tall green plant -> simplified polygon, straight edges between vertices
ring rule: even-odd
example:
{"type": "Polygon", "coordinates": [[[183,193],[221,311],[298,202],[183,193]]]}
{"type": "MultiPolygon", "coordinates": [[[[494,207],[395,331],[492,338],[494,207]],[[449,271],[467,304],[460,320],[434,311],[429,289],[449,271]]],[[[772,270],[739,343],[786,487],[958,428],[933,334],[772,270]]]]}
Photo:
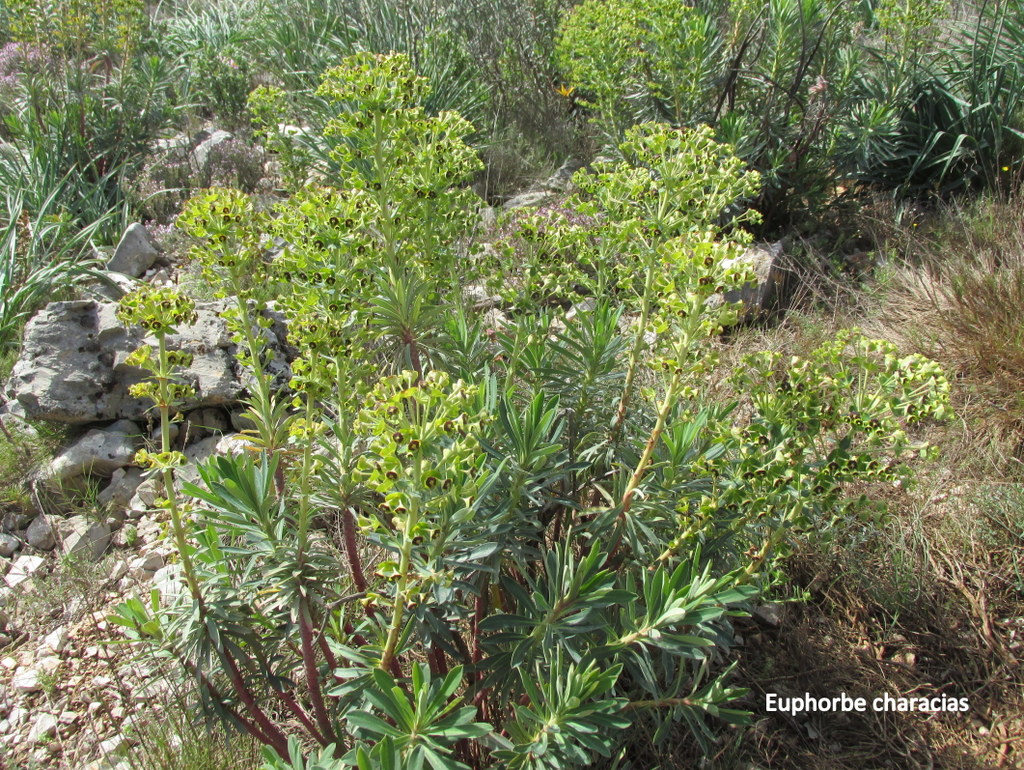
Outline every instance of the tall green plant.
{"type": "Polygon", "coordinates": [[[681,128],[706,123],[714,127],[717,138],[732,145],[740,157],[761,173],[764,185],[755,203],[770,227],[779,227],[833,199],[845,169],[838,167],[841,120],[856,100],[852,79],[864,67],[855,32],[862,17],[854,4],[823,0],[774,0],[768,3],[702,3],[691,6],[657,0],[588,0],[564,15],[559,31],[558,54],[561,68],[582,101],[591,108],[591,117],[612,149],[630,124],[653,119],[681,128]]]}
{"type": "Polygon", "coordinates": [[[718,295],[746,277],[728,262],[741,236],[718,220],[726,208],[756,187],[757,178],[705,129],[687,132],[646,125],[631,133],[622,157],[581,177],[580,212],[551,219],[535,237],[566,249],[556,257],[601,296],[571,317],[557,304],[525,300],[507,328],[488,332],[465,311],[431,340],[438,354],[425,358],[413,316],[433,326],[440,301],[456,302],[469,268],[457,259],[468,195],[452,186],[472,163],[456,116],[427,117],[409,102],[424,88],[403,57],[358,56],[328,77],[325,93],[348,107],[333,129],[341,139],[339,186],[305,189],[268,222],[248,216],[244,196],[217,190],[195,204],[186,219],[207,258],[253,260],[265,236],[282,237],[281,275],[296,289],[282,304],[300,357],[294,364],[287,443],[208,461],[185,491],[197,501],[181,550],[191,590],[170,601],[128,601],[115,617],[130,636],[177,660],[207,710],[266,745],[267,768],[488,767],[543,768],[585,766],[620,751],[637,720],[657,724],[654,741],[666,741],[679,721],[706,746],[717,721],[743,723],[729,679],[730,622],[772,577],[777,557],[795,538],[848,513],[843,484],[905,477],[906,426],[945,411],[949,385],[935,365],[851,333],[798,360],[756,355],[731,374],[738,403],[710,404],[703,381],[719,367],[711,342],[736,309],[718,295]],[[375,328],[404,346],[404,369],[392,374],[375,328]],[[583,270],[571,260],[588,253],[602,256],[583,270]]]}

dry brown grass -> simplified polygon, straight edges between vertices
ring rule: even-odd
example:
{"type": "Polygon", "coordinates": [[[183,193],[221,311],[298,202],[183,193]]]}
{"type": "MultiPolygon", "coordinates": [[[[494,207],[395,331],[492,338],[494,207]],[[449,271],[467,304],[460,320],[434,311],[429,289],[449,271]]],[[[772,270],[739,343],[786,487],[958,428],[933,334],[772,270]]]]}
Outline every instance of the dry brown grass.
{"type": "Polygon", "coordinates": [[[863,324],[869,333],[896,341],[905,350],[923,353],[942,363],[955,383],[956,410],[966,425],[958,454],[962,458],[977,453],[982,473],[1024,471],[1018,464],[1024,453],[1024,298],[1024,196],[1001,201],[982,200],[965,207],[947,208],[934,223],[905,229],[892,239],[896,261],[880,299],[870,310],[863,324]]]}

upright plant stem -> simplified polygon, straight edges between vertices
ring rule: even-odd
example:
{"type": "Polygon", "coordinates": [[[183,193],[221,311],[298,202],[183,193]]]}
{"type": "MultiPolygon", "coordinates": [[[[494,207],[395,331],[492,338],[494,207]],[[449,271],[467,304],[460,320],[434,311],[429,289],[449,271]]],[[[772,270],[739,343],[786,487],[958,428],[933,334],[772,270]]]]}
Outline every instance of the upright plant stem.
{"type": "MultiPolygon", "coordinates": [[[[199,607],[201,614],[205,612],[205,606],[186,538],[181,512],[178,507],[174,486],[173,473],[170,467],[165,466],[161,473],[171,518],[173,533],[190,593],[199,607]]],[[[161,451],[166,456],[170,451],[170,404],[171,400],[170,377],[165,334],[158,334],[158,367],[157,378],[159,385],[159,408],[161,420],[161,451]]]]}
{"type": "Polygon", "coordinates": [[[304,672],[306,677],[311,702],[317,722],[324,737],[330,742],[335,742],[337,739],[326,710],[321,690],[320,680],[317,668],[311,621],[311,615],[308,600],[302,600],[299,610],[299,625],[304,672]]]}
{"type": "Polygon", "coordinates": [[[650,252],[650,260],[646,270],[645,283],[641,303],[641,311],[637,326],[637,332],[630,352],[625,379],[618,406],[611,430],[611,442],[614,444],[618,442],[629,405],[639,362],[645,346],[645,331],[650,317],[654,277],[654,260],[655,252],[653,248],[649,246],[650,252]]]}
{"type": "Polygon", "coordinates": [[[679,387],[681,383],[681,375],[675,372],[659,408],[656,423],[648,438],[641,456],[635,468],[628,481],[621,500],[620,509],[616,527],[616,535],[613,547],[609,550],[608,561],[614,557],[622,541],[625,531],[626,521],[637,489],[648,469],[655,449],[666,425],[668,417],[676,402],[679,387]]]}
{"type": "MultiPolygon", "coordinates": [[[[418,518],[418,502],[414,496],[410,501],[408,518],[403,527],[403,540],[400,557],[398,582],[396,588],[392,617],[380,665],[380,669],[388,669],[392,667],[401,632],[409,590],[409,574],[411,570],[413,543],[411,533],[415,528],[418,518]]],[[[413,466],[413,484],[417,489],[421,481],[422,472],[421,461],[417,461],[413,466]]]]}

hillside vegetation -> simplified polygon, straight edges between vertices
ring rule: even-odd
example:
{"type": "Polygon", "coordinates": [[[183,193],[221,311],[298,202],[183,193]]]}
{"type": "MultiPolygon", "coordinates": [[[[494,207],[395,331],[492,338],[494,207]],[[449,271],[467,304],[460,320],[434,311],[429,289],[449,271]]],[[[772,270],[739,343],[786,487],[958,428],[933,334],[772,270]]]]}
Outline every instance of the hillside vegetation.
{"type": "Polygon", "coordinates": [[[1,767],[293,770],[460,768],[1012,767],[1021,761],[1024,706],[1019,658],[1024,632],[1024,338],[1019,310],[1024,299],[1024,3],[881,0],[583,0],[166,0],[0,0],[0,288],[6,388],[0,438],[0,589],[1,767]],[[861,699],[867,706],[776,708],[809,697],[861,699]],[[53,401],[93,378],[100,382],[87,405],[53,401]],[[81,345],[59,329],[109,320],[81,345]],[[57,363],[95,354],[98,363],[55,375],[57,363]]]}

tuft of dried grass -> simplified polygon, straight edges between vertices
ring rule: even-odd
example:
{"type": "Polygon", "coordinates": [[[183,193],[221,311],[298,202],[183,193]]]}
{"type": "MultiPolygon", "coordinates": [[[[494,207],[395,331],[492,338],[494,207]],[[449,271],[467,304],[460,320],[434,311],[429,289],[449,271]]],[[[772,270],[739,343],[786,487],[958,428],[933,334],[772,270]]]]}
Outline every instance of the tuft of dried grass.
{"type": "Polygon", "coordinates": [[[925,227],[906,227],[889,241],[895,259],[862,326],[869,334],[892,340],[907,352],[919,352],[941,363],[954,384],[954,405],[962,420],[959,437],[950,434],[946,440],[959,448],[958,459],[971,461],[979,475],[1010,471],[1015,477],[1024,471],[1020,461],[1024,458],[1024,195],[1006,199],[982,199],[963,206],[951,206],[925,227]]]}

